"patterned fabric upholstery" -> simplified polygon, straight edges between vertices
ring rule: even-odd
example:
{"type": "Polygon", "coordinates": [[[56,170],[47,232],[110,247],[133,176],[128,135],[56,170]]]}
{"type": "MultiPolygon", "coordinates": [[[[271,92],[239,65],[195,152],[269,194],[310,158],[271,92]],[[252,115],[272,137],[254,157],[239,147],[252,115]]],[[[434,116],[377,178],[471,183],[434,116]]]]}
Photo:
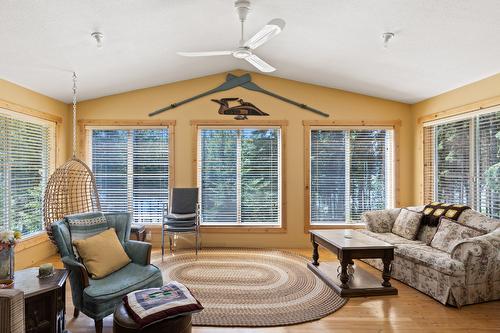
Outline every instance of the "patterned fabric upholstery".
{"type": "Polygon", "coordinates": [[[445,252],[450,253],[454,246],[456,244],[465,239],[476,237],[484,234],[484,232],[469,227],[458,223],[449,219],[445,218],[441,218],[438,229],[431,242],[430,246],[445,252]]]}
{"type": "Polygon", "coordinates": [[[392,209],[366,212],[362,214],[361,219],[366,225],[368,230],[374,232],[381,233],[385,233],[390,232],[396,219],[400,212],[399,208],[395,209],[392,209]]]}
{"type": "MultiPolygon", "coordinates": [[[[426,242],[430,243],[434,234],[432,228],[418,233],[417,240],[404,242],[402,237],[388,235],[387,226],[387,218],[392,210],[371,212],[367,213],[367,230],[361,232],[395,245],[395,256],[392,266],[391,276],[427,294],[444,304],[459,306],[500,299],[500,220],[492,219],[470,209],[463,212],[457,222],[488,232],[487,234],[458,241],[454,243],[450,253],[427,246],[426,242]],[[382,217],[381,221],[376,219],[382,217]],[[380,232],[376,230],[386,230],[380,232]]],[[[364,261],[380,270],[384,268],[380,259],[365,259],[364,261]]]]}
{"type": "MultiPolygon", "coordinates": [[[[80,214],[70,215],[66,217],[71,235],[71,242],[79,240],[85,239],[98,234],[108,229],[108,224],[106,219],[101,212],[92,212],[80,214]]],[[[73,251],[76,258],[79,258],[78,252],[75,246],[73,246],[73,251]]]]}
{"type": "Polygon", "coordinates": [[[421,241],[417,240],[410,240],[394,234],[389,232],[387,233],[378,233],[363,229],[357,231],[367,235],[380,240],[394,245],[405,244],[414,244],[416,245],[423,244],[421,241]]]}
{"type": "Polygon", "coordinates": [[[392,229],[392,233],[393,233],[407,239],[411,240],[415,239],[418,232],[423,215],[423,212],[417,212],[413,211],[403,208],[400,213],[396,219],[392,229]]]}

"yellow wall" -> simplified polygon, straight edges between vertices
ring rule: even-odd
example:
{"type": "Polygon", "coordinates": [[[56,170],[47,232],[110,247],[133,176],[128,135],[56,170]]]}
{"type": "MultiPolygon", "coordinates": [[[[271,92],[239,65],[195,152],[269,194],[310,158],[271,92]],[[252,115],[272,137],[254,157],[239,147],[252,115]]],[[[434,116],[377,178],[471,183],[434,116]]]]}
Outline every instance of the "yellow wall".
{"type": "MultiPolygon", "coordinates": [[[[251,234],[245,233],[229,234],[207,233],[203,236],[203,246],[291,247],[308,246],[308,239],[304,231],[304,181],[303,120],[320,120],[324,118],[264,95],[239,88],[223,93],[219,93],[166,112],[154,118],[148,118],[148,113],[161,107],[210,89],[224,81],[226,73],[213,75],[86,101],[79,103],[79,119],[103,119],[107,120],[148,119],[176,120],[175,135],[175,186],[190,186],[195,184],[192,172],[192,135],[191,120],[232,119],[217,115],[217,106],[209,98],[240,97],[253,103],[270,114],[270,120],[289,120],[286,135],[286,162],[287,232],[279,234],[251,234]]],[[[417,120],[424,116],[500,96],[500,74],[451,91],[410,106],[405,104],[338,90],[268,76],[257,73],[251,73],[254,82],[267,89],[317,108],[330,114],[329,120],[344,121],[401,121],[399,144],[400,150],[399,200],[402,206],[418,203],[420,199],[419,187],[422,181],[420,138],[418,134],[417,120]]],[[[62,140],[58,141],[57,163],[61,165],[71,154],[71,131],[70,106],[6,81],[0,79],[0,101],[23,106],[62,117],[62,140]]],[[[28,239],[19,245],[16,260],[16,268],[26,267],[51,255],[56,251],[46,238],[28,239]]],[[[158,244],[160,235],[153,229],[153,243],[158,244]]],[[[233,74],[242,75],[243,71],[234,71],[233,74]]]]}
{"type": "Polygon", "coordinates": [[[414,158],[415,163],[414,170],[414,182],[415,186],[412,200],[416,203],[422,203],[423,169],[422,134],[421,126],[417,123],[420,118],[433,114],[450,112],[453,113],[465,111],[469,111],[472,109],[481,107],[483,105],[491,104],[491,100],[498,98],[500,103],[500,74],[487,78],[436,96],[415,104],[411,106],[412,121],[415,125],[414,150],[414,158]]]}
{"type": "MultiPolygon", "coordinates": [[[[7,106],[16,109],[18,108],[35,110],[54,115],[62,118],[62,125],[60,125],[61,135],[57,143],[56,163],[59,164],[63,163],[69,154],[68,150],[71,141],[66,140],[70,128],[69,123],[70,119],[66,104],[4,80],[0,79],[0,101],[2,106],[7,106]]],[[[16,269],[24,268],[55,253],[55,248],[48,240],[46,234],[39,237],[32,237],[21,242],[16,248],[16,269]]]]}
{"type": "MultiPolygon", "coordinates": [[[[148,118],[148,113],[157,109],[210,89],[224,82],[226,73],[214,75],[125,93],[86,101],[79,103],[79,119],[113,119],[117,120],[130,119],[162,119],[176,120],[175,133],[175,186],[191,186],[196,184],[192,172],[192,149],[194,144],[190,120],[233,119],[229,116],[217,115],[218,106],[209,98],[239,97],[254,104],[271,115],[265,119],[278,120],[288,119],[286,141],[286,162],[287,232],[282,234],[254,234],[244,233],[232,234],[204,233],[202,243],[206,246],[286,247],[300,247],[308,245],[308,238],[304,231],[304,155],[303,120],[326,119],[320,116],[262,94],[238,88],[206,97],[166,112],[153,118],[148,118]]],[[[400,164],[400,201],[402,205],[410,205],[413,200],[412,182],[413,160],[413,125],[409,105],[396,102],[314,85],[272,77],[256,73],[251,73],[254,82],[266,89],[314,107],[330,114],[330,120],[362,120],[366,121],[397,120],[402,121],[400,140],[401,149],[400,164]]],[[[153,242],[158,245],[159,235],[154,233],[153,242]]],[[[245,72],[233,71],[237,76],[245,72]]]]}

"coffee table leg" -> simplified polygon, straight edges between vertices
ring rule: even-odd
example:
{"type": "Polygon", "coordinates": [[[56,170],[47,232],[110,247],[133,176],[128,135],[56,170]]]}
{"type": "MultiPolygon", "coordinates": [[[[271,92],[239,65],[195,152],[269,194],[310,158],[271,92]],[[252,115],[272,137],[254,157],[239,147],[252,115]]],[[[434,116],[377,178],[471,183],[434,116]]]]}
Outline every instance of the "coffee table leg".
{"type": "Polygon", "coordinates": [[[312,264],[316,266],[319,266],[319,261],[318,263],[319,257],[318,244],[312,238],[313,252],[312,257],[313,261],[312,264]]]}
{"type": "Polygon", "coordinates": [[[352,261],[350,257],[345,255],[344,253],[339,253],[340,255],[341,272],[340,275],[341,287],[344,288],[349,288],[348,284],[349,280],[348,267],[349,265],[352,261]]]}
{"type": "Polygon", "coordinates": [[[383,260],[383,268],[382,277],[383,279],[382,286],[387,287],[391,287],[390,279],[391,275],[391,271],[390,267],[391,263],[392,260],[390,258],[386,257],[385,257],[381,260],[383,260]]]}

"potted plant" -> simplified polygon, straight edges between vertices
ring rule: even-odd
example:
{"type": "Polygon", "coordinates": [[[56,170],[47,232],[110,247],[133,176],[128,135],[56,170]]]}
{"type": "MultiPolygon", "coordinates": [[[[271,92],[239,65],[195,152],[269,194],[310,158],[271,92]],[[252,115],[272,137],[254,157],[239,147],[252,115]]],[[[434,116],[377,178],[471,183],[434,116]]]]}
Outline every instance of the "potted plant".
{"type": "Polygon", "coordinates": [[[0,231],[0,280],[14,279],[14,248],[16,244],[18,239],[20,239],[21,235],[20,231],[12,231],[9,230],[5,231],[0,231]]]}

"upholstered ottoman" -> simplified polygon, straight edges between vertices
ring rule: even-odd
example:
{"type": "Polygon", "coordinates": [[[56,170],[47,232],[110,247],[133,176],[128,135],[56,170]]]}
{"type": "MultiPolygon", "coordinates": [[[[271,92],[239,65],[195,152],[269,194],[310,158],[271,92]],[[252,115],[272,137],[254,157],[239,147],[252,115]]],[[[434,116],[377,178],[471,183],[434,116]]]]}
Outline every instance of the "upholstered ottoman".
{"type": "Polygon", "coordinates": [[[149,325],[142,328],[130,317],[123,303],[116,308],[114,313],[113,330],[114,333],[130,333],[134,332],[149,333],[160,332],[171,333],[190,333],[192,324],[191,321],[191,314],[180,316],[170,319],[166,319],[149,325]]]}

